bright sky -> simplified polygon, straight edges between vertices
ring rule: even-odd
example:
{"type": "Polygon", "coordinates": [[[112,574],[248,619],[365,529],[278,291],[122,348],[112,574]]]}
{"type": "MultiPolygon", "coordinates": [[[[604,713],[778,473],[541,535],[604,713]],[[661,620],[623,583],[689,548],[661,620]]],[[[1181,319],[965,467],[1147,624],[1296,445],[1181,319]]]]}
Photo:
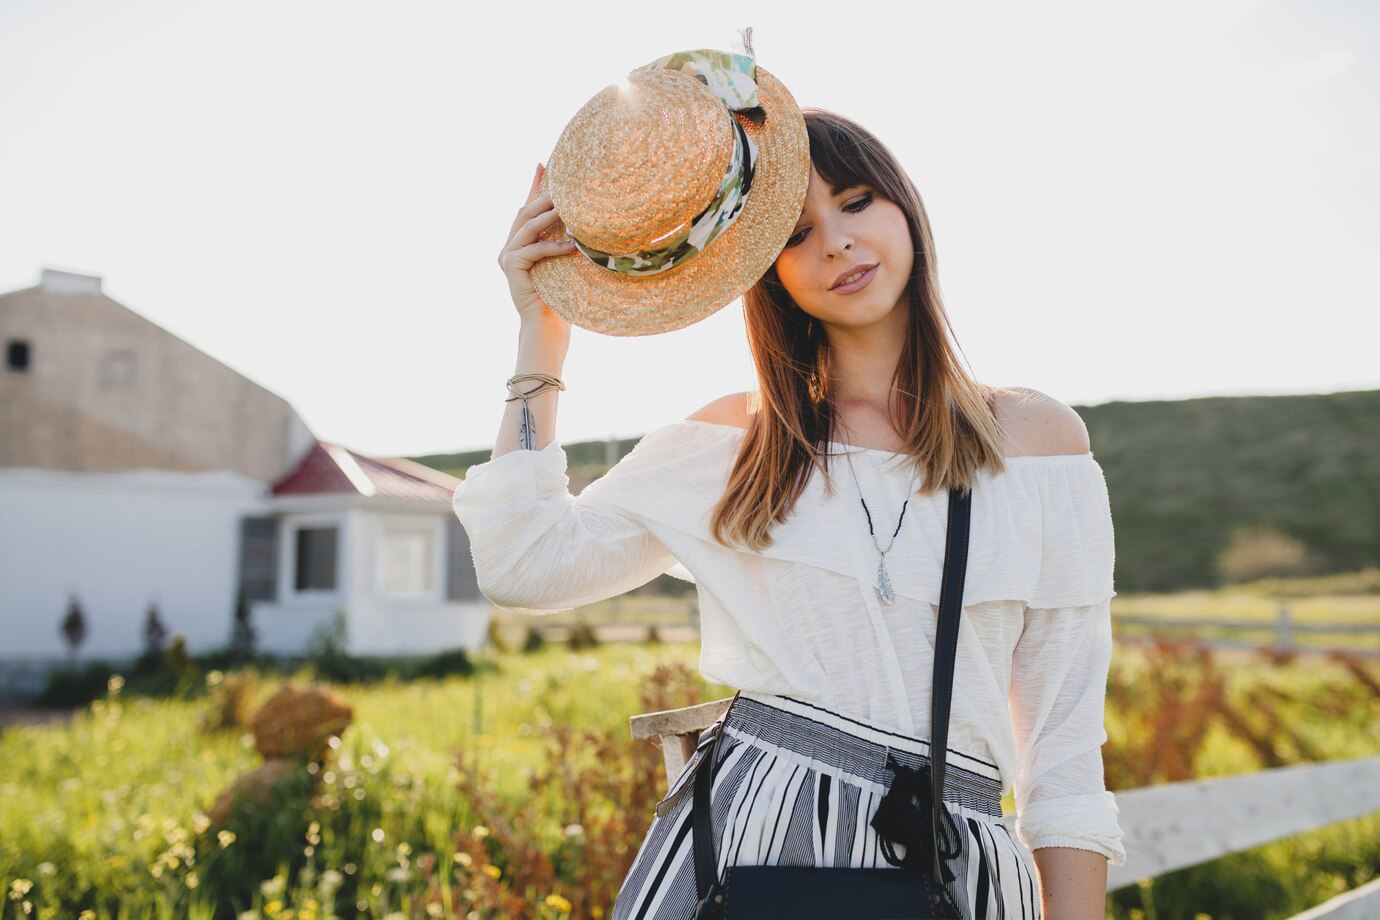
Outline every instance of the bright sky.
{"type": "MultiPolygon", "coordinates": [[[[493,446],[515,357],[517,317],[496,259],[538,161],[546,161],[563,126],[588,98],[635,67],[677,49],[732,46],[739,28],[752,25],[756,58],[805,104],[829,108],[860,121],[893,149],[919,186],[935,229],[945,304],[975,376],[990,383],[1031,386],[1070,404],[1214,395],[1322,392],[1380,387],[1380,258],[1380,6],[1365,0],[1279,2],[827,3],[706,2],[640,13],[581,3],[126,0],[3,0],[0,4],[0,292],[34,285],[43,266],[104,276],[107,294],[290,401],[318,436],[370,454],[413,454],[493,446]]],[[[665,335],[619,339],[575,329],[558,417],[560,441],[635,436],[685,416],[718,395],[756,387],[737,302],[697,325],[665,335]]]]}

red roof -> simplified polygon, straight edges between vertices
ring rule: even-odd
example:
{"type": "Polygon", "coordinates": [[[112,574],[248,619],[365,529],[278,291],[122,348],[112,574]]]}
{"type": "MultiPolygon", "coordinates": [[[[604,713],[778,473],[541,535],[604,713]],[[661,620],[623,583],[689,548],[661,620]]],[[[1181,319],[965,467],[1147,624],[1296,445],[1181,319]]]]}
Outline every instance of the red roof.
{"type": "Polygon", "coordinates": [[[337,445],[317,440],[293,471],[272,486],[273,495],[288,495],[338,493],[424,500],[450,500],[461,479],[402,458],[377,458],[364,456],[337,445]]]}

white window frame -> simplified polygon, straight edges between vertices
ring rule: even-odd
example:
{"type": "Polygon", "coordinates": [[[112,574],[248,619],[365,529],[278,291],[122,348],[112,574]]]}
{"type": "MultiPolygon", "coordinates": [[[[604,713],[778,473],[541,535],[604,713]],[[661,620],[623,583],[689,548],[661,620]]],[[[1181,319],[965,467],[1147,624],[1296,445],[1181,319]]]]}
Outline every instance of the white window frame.
{"type": "Polygon", "coordinates": [[[446,577],[445,542],[442,521],[409,515],[380,515],[377,520],[371,555],[371,588],[376,597],[392,602],[436,602],[442,599],[446,577]],[[401,594],[387,591],[383,584],[382,561],[382,547],[388,533],[420,533],[430,541],[430,566],[431,584],[422,592],[401,594]]]}
{"type": "Polygon", "coordinates": [[[345,516],[337,514],[316,514],[312,515],[293,515],[284,519],[282,539],[280,543],[280,561],[279,596],[292,601],[336,601],[344,596],[344,587],[350,576],[345,564],[347,557],[347,529],[345,516]],[[337,530],[335,567],[336,577],[336,587],[329,590],[315,589],[297,590],[296,585],[296,553],[297,533],[301,530],[325,528],[333,527],[337,530]]]}

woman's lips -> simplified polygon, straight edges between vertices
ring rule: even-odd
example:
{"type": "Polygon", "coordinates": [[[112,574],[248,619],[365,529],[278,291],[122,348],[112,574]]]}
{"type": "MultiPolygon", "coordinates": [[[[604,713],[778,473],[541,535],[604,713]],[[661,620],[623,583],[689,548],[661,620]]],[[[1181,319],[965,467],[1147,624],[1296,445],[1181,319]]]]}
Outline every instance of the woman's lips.
{"type": "Polygon", "coordinates": [[[874,266],[865,271],[861,277],[856,280],[849,283],[840,285],[832,289],[833,293],[843,294],[854,292],[868,285],[873,278],[879,266],[874,266]]]}

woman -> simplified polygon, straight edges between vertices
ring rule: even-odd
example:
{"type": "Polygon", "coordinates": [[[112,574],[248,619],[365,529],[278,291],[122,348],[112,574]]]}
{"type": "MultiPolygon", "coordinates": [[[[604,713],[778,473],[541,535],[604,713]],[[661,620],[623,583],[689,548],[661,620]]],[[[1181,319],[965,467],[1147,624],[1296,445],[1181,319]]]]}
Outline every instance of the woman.
{"type": "MultiPolygon", "coordinates": [[[[471,468],[455,495],[455,510],[469,533],[481,589],[495,604],[535,612],[574,607],[626,592],[668,570],[699,584],[703,674],[742,691],[747,714],[726,726],[713,780],[713,828],[721,865],[885,866],[878,839],[868,822],[884,792],[861,759],[889,749],[921,750],[928,732],[932,654],[950,486],[973,484],[972,530],[952,707],[946,801],[964,834],[952,892],[965,917],[1103,917],[1107,863],[1124,864],[1115,801],[1102,782],[1104,691],[1111,647],[1112,533],[1105,483],[1078,414],[1031,389],[986,387],[962,372],[941,301],[930,228],[919,194],[889,151],[861,126],[828,111],[805,109],[811,169],[803,210],[772,267],[742,299],[759,391],[728,395],[648,435],[613,470],[571,498],[563,450],[554,438],[557,389],[529,397],[537,449],[517,450],[520,405],[510,401],[491,461],[471,468]],[[1002,820],[1001,797],[1013,787],[1020,817],[1015,836],[1002,820]],[[787,727],[766,739],[763,723],[787,727]]],[[[657,814],[615,901],[612,918],[690,916],[696,902],[686,768],[657,814]]],[[[527,273],[541,259],[570,252],[570,245],[538,238],[557,218],[536,180],[500,257],[521,320],[517,372],[560,375],[571,328],[538,298],[527,273]]]]}

